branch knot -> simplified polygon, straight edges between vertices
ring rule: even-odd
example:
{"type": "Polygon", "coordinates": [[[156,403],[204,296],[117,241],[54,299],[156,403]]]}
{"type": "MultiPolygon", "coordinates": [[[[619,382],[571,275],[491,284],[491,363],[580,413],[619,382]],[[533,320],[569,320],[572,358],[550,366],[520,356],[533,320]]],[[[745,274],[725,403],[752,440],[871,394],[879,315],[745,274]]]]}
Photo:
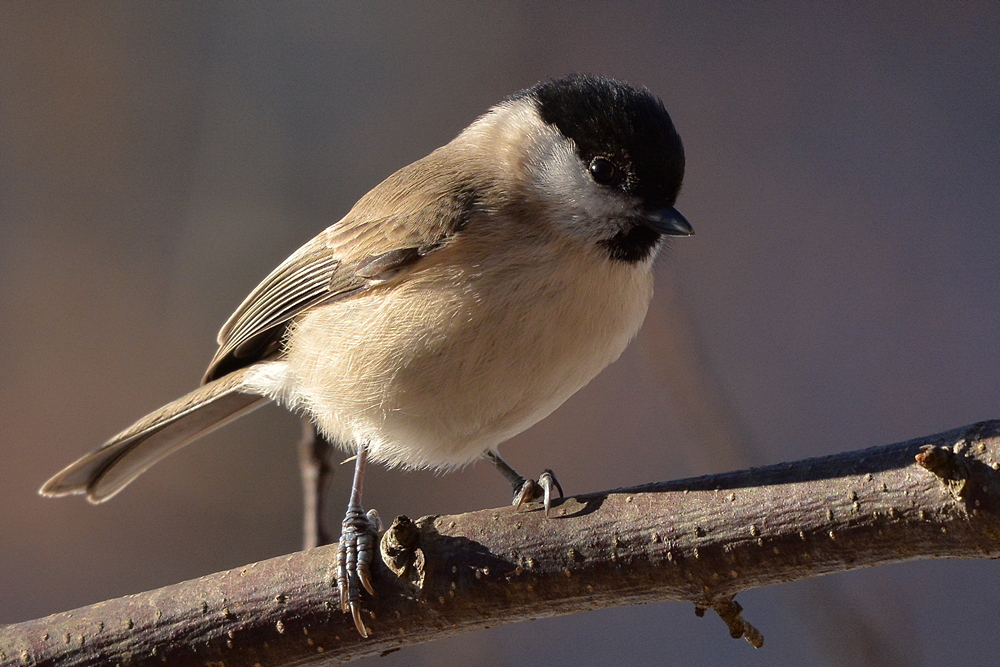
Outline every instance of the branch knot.
{"type": "MultiPolygon", "coordinates": [[[[915,459],[918,464],[936,476],[942,481],[953,498],[960,501],[966,498],[969,481],[969,469],[964,456],[957,454],[950,449],[936,445],[928,444],[922,446],[915,459]]],[[[960,448],[956,444],[956,449],[960,448]]]]}

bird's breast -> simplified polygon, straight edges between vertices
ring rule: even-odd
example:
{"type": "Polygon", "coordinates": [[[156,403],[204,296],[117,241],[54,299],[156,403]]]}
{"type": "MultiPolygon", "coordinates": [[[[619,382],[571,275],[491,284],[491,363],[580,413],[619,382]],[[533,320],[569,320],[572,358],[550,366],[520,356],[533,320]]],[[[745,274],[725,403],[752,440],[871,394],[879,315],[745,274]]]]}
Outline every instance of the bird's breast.
{"type": "Polygon", "coordinates": [[[549,414],[621,354],[642,323],[653,290],[650,266],[610,261],[598,253],[566,252],[565,248],[539,246],[529,252],[462,258],[451,257],[443,250],[401,281],[317,308],[303,316],[290,332],[286,353],[294,402],[311,414],[326,434],[348,446],[364,441],[377,461],[410,467],[448,468],[466,464],[549,414]]]}

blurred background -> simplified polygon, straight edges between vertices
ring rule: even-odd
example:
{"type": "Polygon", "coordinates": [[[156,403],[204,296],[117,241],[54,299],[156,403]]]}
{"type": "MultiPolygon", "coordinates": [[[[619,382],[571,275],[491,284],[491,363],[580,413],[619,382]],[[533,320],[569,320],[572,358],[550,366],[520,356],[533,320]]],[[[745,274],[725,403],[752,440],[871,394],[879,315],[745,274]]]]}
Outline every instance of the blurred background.
{"type": "MultiPolygon", "coordinates": [[[[554,468],[570,494],[888,444],[1000,415],[1000,6],[995,3],[630,3],[62,2],[0,4],[0,463],[0,624],[34,618],[294,551],[301,541],[296,417],[268,407],[160,463],[106,506],[40,498],[35,491],[49,476],[152,409],[196,386],[224,320],[262,276],[388,174],[439,146],[503,96],[549,77],[588,70],[645,85],[663,98],[685,142],[689,168],[678,204],[698,234],[674,243],[658,267],[658,290],[646,326],[624,356],[547,420],[506,444],[502,454],[520,471],[554,468]]],[[[767,639],[762,651],[730,638],[717,617],[696,618],[690,604],[666,603],[539,620],[402,650],[373,665],[547,665],[889,665],[990,664],[1000,650],[998,565],[988,562],[924,561],[746,592],[739,599],[767,639]]],[[[385,517],[458,512],[506,504],[510,487],[486,464],[449,475],[373,470],[365,500],[385,517]]],[[[349,470],[339,468],[332,513],[338,517],[346,500],[349,470]]]]}

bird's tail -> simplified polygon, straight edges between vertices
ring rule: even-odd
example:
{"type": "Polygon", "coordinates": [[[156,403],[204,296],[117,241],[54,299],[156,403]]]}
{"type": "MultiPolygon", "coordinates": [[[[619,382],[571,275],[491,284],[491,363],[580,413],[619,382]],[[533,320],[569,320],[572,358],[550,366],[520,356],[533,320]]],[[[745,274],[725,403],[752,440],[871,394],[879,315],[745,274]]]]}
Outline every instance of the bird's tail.
{"type": "Polygon", "coordinates": [[[271,399],[247,391],[245,380],[249,369],[239,369],[201,387],[153,412],[110,440],[105,445],[81,458],[48,480],[39,492],[46,496],[60,496],[85,493],[90,502],[99,503],[113,496],[153,464],[192,441],[266,403],[271,399]]]}

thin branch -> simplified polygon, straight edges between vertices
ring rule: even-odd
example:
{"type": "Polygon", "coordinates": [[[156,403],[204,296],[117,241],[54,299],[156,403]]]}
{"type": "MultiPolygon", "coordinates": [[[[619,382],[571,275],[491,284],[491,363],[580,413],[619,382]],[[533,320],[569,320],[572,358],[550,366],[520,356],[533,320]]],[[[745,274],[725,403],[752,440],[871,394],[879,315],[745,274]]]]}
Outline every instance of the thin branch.
{"type": "Polygon", "coordinates": [[[331,482],[333,481],[333,471],[330,461],[334,451],[333,445],[320,435],[314,424],[308,419],[301,419],[302,435],[298,446],[299,464],[303,490],[303,549],[310,549],[331,543],[330,537],[326,530],[325,509],[331,482]]]}
{"type": "Polygon", "coordinates": [[[732,598],[742,590],[858,568],[926,558],[1000,558],[1000,422],[984,422],[923,439],[817,459],[569,498],[553,508],[552,518],[545,520],[541,511],[506,508],[396,522],[383,538],[383,558],[390,567],[378,567],[374,576],[378,597],[365,599],[365,620],[373,636],[362,640],[340,608],[332,578],[336,547],[322,547],[32,621],[0,628],[0,664],[71,665],[115,664],[150,665],[224,664],[230,667],[245,665],[332,664],[462,632],[539,617],[663,600],[691,601],[701,613],[713,608],[733,634],[759,646],[763,639],[732,598]]]}

